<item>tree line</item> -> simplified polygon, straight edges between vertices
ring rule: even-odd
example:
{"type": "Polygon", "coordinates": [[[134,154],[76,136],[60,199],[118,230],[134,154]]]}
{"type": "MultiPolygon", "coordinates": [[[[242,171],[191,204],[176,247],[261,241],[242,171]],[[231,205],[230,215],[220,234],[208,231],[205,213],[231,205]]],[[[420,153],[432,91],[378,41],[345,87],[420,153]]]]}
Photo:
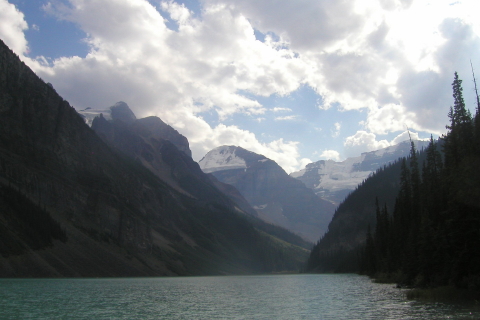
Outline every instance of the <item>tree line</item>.
{"type": "Polygon", "coordinates": [[[431,137],[429,145],[422,156],[425,160],[419,162],[419,154],[412,141],[409,157],[401,159],[400,182],[399,189],[393,211],[376,201],[376,223],[373,229],[368,228],[365,245],[360,254],[360,273],[379,278],[385,278],[403,285],[421,287],[435,287],[449,285],[461,288],[480,289],[480,103],[477,92],[476,111],[474,117],[466,107],[463,95],[462,82],[456,72],[452,84],[454,103],[448,114],[450,121],[447,134],[435,141],[431,137]]]}

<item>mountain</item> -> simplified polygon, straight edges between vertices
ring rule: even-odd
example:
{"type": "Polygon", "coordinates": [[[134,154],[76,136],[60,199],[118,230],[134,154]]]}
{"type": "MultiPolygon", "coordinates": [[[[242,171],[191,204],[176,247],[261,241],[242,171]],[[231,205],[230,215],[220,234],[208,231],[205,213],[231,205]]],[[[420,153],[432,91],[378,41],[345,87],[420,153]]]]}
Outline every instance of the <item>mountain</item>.
{"type": "MultiPolygon", "coordinates": [[[[336,205],[343,201],[347,195],[379,168],[389,164],[400,158],[408,155],[410,148],[410,141],[405,141],[396,145],[374,151],[363,153],[360,156],[348,158],[342,162],[338,162],[331,160],[321,160],[307,165],[304,169],[290,174],[293,177],[301,181],[308,187],[314,190],[317,195],[323,199],[331,202],[336,205]]],[[[416,149],[420,150],[428,146],[428,141],[415,141],[416,149]]]]}
{"type": "Polygon", "coordinates": [[[162,121],[159,117],[152,116],[140,119],[138,119],[125,102],[120,101],[108,109],[102,110],[83,110],[79,112],[86,120],[87,123],[91,125],[92,129],[104,140],[111,143],[121,143],[120,138],[113,135],[114,126],[108,125],[108,123],[112,123],[117,127],[130,127],[130,129],[140,135],[145,139],[161,139],[168,140],[187,156],[191,157],[191,152],[187,138],[170,126],[162,121]]]}
{"type": "Polygon", "coordinates": [[[98,135],[86,124],[84,119],[54,89],[39,78],[6,46],[0,41],[0,277],[78,277],[188,275],[255,273],[298,269],[306,254],[305,250],[260,229],[229,198],[219,191],[188,154],[184,141],[172,141],[158,137],[163,125],[159,119],[138,119],[121,104],[111,110],[112,125],[98,135]],[[111,137],[121,148],[106,143],[111,137]],[[117,126],[125,129],[116,131],[117,126]]]}
{"type": "Polygon", "coordinates": [[[285,228],[301,236],[305,239],[315,243],[326,230],[334,211],[334,206],[316,196],[312,190],[308,188],[300,181],[289,176],[278,164],[262,155],[257,154],[235,146],[222,146],[208,152],[203,159],[198,162],[204,172],[211,174],[220,181],[234,186],[256,210],[258,217],[266,221],[285,228]]]}
{"type": "Polygon", "coordinates": [[[188,140],[174,129],[157,117],[137,118],[125,102],[119,102],[110,108],[110,114],[111,120],[107,120],[102,114],[93,119],[91,127],[107,144],[145,167],[170,186],[180,192],[198,199],[217,198],[225,198],[216,188],[211,181],[191,158],[191,152],[189,148],[188,140]]]}
{"type": "Polygon", "coordinates": [[[213,198],[227,206],[232,206],[235,211],[241,214],[260,231],[292,244],[297,245],[310,250],[311,244],[281,228],[260,222],[256,211],[234,186],[223,183],[211,175],[205,174],[189,155],[191,153],[183,151],[189,147],[185,137],[156,117],[137,119],[126,103],[120,102],[109,108],[110,120],[106,120],[101,113],[92,120],[92,128],[106,143],[130,158],[140,163],[165,182],[178,191],[205,202],[213,198]],[[176,140],[176,144],[169,143],[176,140]]]}
{"type": "MultiPolygon", "coordinates": [[[[352,191],[338,207],[328,227],[328,231],[312,249],[307,269],[311,271],[328,272],[359,272],[358,257],[365,243],[367,231],[370,226],[372,233],[376,225],[376,198],[381,208],[386,207],[388,212],[393,212],[400,186],[401,158],[384,166],[378,169],[352,191]]],[[[426,156],[425,152],[421,151],[418,154],[419,163],[423,162],[426,156]]]]}

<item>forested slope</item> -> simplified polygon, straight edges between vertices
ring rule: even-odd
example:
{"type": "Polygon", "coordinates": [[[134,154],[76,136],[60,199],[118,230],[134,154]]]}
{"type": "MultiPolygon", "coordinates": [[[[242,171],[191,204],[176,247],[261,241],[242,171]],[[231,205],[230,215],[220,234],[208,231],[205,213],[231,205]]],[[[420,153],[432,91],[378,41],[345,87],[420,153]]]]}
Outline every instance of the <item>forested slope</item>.
{"type": "Polygon", "coordinates": [[[453,286],[480,290],[480,169],[480,103],[477,104],[476,114],[473,118],[464,102],[461,82],[456,72],[452,87],[454,104],[449,113],[450,122],[448,134],[443,137],[443,159],[433,139],[426,151],[426,161],[419,162],[413,145],[409,159],[402,161],[400,188],[392,215],[385,209],[377,209],[377,224],[375,230],[367,236],[366,247],[362,255],[361,272],[374,276],[389,277],[402,284],[422,287],[453,286]]]}
{"type": "Polygon", "coordinates": [[[456,72],[453,87],[454,104],[449,113],[448,133],[437,142],[432,139],[427,149],[419,153],[412,143],[410,156],[378,172],[362,184],[339,208],[330,226],[329,232],[316,244],[311,253],[308,265],[309,271],[352,271],[392,280],[404,285],[430,287],[453,285],[457,287],[480,289],[480,184],[480,103],[477,98],[476,115],[472,116],[464,103],[461,82],[456,72]],[[341,240],[352,236],[352,231],[338,226],[349,225],[345,207],[350,207],[352,219],[361,222],[367,229],[364,237],[355,242],[341,240]],[[367,214],[357,208],[367,201],[370,207],[367,214]]]}

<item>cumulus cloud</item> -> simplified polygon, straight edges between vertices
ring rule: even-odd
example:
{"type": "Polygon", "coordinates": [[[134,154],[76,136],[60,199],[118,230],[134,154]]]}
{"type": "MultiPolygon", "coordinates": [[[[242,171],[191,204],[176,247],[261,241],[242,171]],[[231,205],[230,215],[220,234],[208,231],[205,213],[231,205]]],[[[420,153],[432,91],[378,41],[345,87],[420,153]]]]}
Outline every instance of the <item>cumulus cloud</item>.
{"type": "Polygon", "coordinates": [[[203,13],[202,20],[193,19],[187,9],[173,2],[162,2],[162,7],[179,25],[178,32],[169,30],[164,23],[164,19],[154,7],[144,0],[112,1],[70,0],[71,7],[49,3],[45,9],[58,17],[78,23],[89,36],[87,40],[92,49],[86,59],[66,58],[55,61],[49,75],[60,83],[56,87],[76,104],[104,104],[114,100],[136,101],[141,108],[137,113],[162,113],[162,109],[195,104],[193,111],[199,112],[214,108],[222,120],[236,112],[260,114],[265,111],[261,104],[238,93],[243,90],[259,95],[267,96],[276,93],[284,94],[297,89],[304,65],[301,61],[292,57],[288,50],[278,50],[256,40],[253,29],[245,17],[233,15],[220,7],[207,7],[203,13]],[[91,99],[87,102],[74,95],[78,88],[85,88],[90,94],[91,99]],[[100,81],[109,85],[99,85],[100,81]],[[75,86],[69,84],[76,81],[75,86]]]}
{"type": "Polygon", "coordinates": [[[302,49],[309,49],[313,47],[319,47],[323,49],[334,43],[340,38],[347,38],[353,30],[359,29],[364,22],[364,18],[359,15],[355,10],[355,6],[349,1],[340,1],[330,0],[320,1],[298,0],[285,0],[281,2],[270,0],[257,1],[253,0],[205,0],[204,2],[208,4],[227,4],[231,10],[238,13],[249,17],[255,27],[264,33],[273,32],[287,40],[295,50],[302,49]]]}
{"type": "Polygon", "coordinates": [[[312,162],[308,159],[299,159],[298,142],[287,142],[282,139],[275,140],[268,143],[263,143],[259,142],[253,133],[239,128],[235,126],[228,126],[221,124],[214,128],[211,128],[207,125],[203,127],[202,136],[190,139],[192,151],[203,156],[212,149],[222,145],[235,145],[265,156],[275,161],[288,173],[298,170],[307,161],[312,162]]]}
{"type": "Polygon", "coordinates": [[[411,139],[415,141],[416,140],[428,141],[430,139],[428,138],[420,138],[418,133],[417,132],[413,132],[405,131],[395,137],[390,143],[391,145],[395,145],[401,142],[406,141],[411,139]]]}
{"type": "Polygon", "coordinates": [[[24,14],[17,10],[17,8],[6,0],[0,0],[0,38],[15,52],[20,55],[26,54],[28,51],[28,46],[26,38],[25,39],[24,31],[28,29],[28,25],[24,18],[24,14]]]}
{"type": "MultiPolygon", "coordinates": [[[[251,114],[253,119],[295,120],[293,115],[277,117],[282,112],[299,113],[300,106],[268,109],[253,97],[287,96],[302,86],[311,86],[321,97],[321,109],[364,110],[363,130],[345,140],[345,153],[350,156],[387,146],[387,140],[376,141],[376,136],[405,131],[405,125],[414,130],[442,134],[451,98],[450,86],[454,71],[459,71],[462,78],[468,79],[470,57],[476,69],[480,69],[480,61],[476,58],[480,48],[480,21],[474,13],[480,9],[477,0],[466,0],[459,4],[443,0],[431,2],[407,0],[350,1],[268,0],[202,0],[202,14],[195,15],[183,5],[171,0],[158,2],[159,10],[146,0],[59,0],[46,2],[44,10],[55,17],[73,22],[86,33],[90,51],[86,57],[62,57],[47,65],[41,56],[35,61],[22,57],[34,70],[77,108],[102,108],[120,100],[126,101],[139,117],[156,114],[189,138],[196,161],[211,149],[227,141],[271,157],[288,169],[302,163],[296,142],[279,139],[261,144],[252,132],[221,124],[235,113],[251,114]],[[213,128],[199,116],[203,112],[216,112],[220,123],[213,128]],[[172,31],[167,25],[167,19],[177,25],[172,31]],[[257,40],[254,32],[263,33],[265,39],[257,40]]],[[[28,47],[23,32],[28,27],[22,14],[5,0],[0,0],[0,36],[19,54],[28,52],[28,47]]],[[[464,91],[467,104],[472,102],[471,89],[466,86],[464,91]]],[[[331,135],[339,136],[341,127],[339,121],[331,135]]]]}
{"type": "Polygon", "coordinates": [[[254,27],[263,32],[274,32],[290,46],[311,67],[305,81],[323,97],[323,110],[337,105],[340,109],[364,109],[368,112],[367,117],[368,129],[377,134],[402,130],[404,123],[415,129],[438,133],[443,132],[449,105],[451,80],[454,70],[468,75],[469,59],[476,56],[480,48],[479,39],[480,24],[473,13],[480,9],[480,4],[472,0],[458,4],[443,0],[434,2],[386,0],[378,1],[335,1],[302,1],[286,0],[280,5],[275,1],[264,1],[260,4],[252,0],[205,0],[206,3],[228,3],[231,10],[247,16],[254,27]],[[408,113],[398,119],[399,111],[408,113]],[[380,114],[389,120],[380,120],[380,114]]]}
{"type": "Polygon", "coordinates": [[[402,105],[390,104],[382,107],[374,107],[370,108],[366,122],[364,124],[367,129],[372,133],[377,134],[384,135],[390,132],[394,132],[402,130],[407,126],[411,128],[416,128],[417,126],[415,122],[415,113],[406,111],[408,110],[402,105]]]}
{"type": "Polygon", "coordinates": [[[339,161],[341,160],[341,158],[339,152],[335,150],[324,150],[320,155],[320,159],[339,161]]]}
{"type": "MultiPolygon", "coordinates": [[[[138,117],[157,115],[189,138],[194,156],[197,161],[210,149],[223,144],[235,144],[271,157],[289,171],[299,165],[297,143],[278,140],[263,144],[256,139],[254,134],[234,126],[217,125],[214,129],[197,115],[202,112],[214,110],[222,121],[237,112],[254,115],[262,115],[267,110],[257,101],[240,93],[247,91],[257,96],[284,95],[296,90],[301,84],[307,65],[288,49],[280,47],[272,40],[263,43],[255,39],[253,27],[245,16],[231,11],[220,5],[204,7],[201,19],[193,17],[186,7],[171,1],[160,2],[162,11],[178,24],[178,30],[169,30],[160,12],[146,0],[113,1],[71,0],[67,2],[48,2],[43,9],[57,18],[73,22],[88,34],[86,41],[90,47],[90,51],[86,57],[64,57],[56,60],[49,66],[35,64],[31,65],[40,76],[51,83],[77,109],[106,107],[119,100],[126,101],[138,117]]],[[[273,111],[290,111],[286,109],[273,111]]]]}
{"type": "Polygon", "coordinates": [[[347,137],[344,143],[345,150],[348,157],[358,156],[360,153],[364,152],[373,151],[384,148],[389,146],[398,144],[398,143],[412,139],[413,140],[421,140],[426,141],[430,138],[420,138],[418,132],[406,130],[399,134],[393,139],[390,142],[385,139],[379,140],[377,142],[377,137],[374,133],[363,131],[359,131],[355,134],[349,137],[347,137]]]}
{"type": "Polygon", "coordinates": [[[377,141],[375,133],[371,133],[364,131],[359,131],[352,136],[346,138],[344,143],[345,151],[347,157],[351,157],[358,156],[360,153],[365,152],[377,150],[383,148],[387,147],[391,144],[387,140],[383,140],[377,141]]]}

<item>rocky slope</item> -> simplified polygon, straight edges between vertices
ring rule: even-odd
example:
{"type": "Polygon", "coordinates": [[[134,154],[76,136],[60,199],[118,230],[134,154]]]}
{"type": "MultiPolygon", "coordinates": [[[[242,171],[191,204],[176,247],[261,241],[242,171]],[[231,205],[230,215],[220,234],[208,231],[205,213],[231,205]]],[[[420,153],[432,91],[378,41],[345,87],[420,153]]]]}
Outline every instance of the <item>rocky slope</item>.
{"type": "Polygon", "coordinates": [[[223,198],[221,194],[216,189],[212,182],[200,169],[198,165],[191,158],[191,152],[186,138],[157,117],[150,117],[137,119],[126,103],[120,101],[110,108],[110,121],[101,114],[92,121],[92,128],[106,143],[149,170],[170,186],[180,192],[198,199],[209,197],[223,198]]]}
{"type": "Polygon", "coordinates": [[[128,128],[132,131],[140,135],[146,140],[167,140],[188,156],[191,157],[191,151],[189,147],[189,143],[186,137],[182,135],[176,130],[162,121],[160,118],[154,116],[138,119],[125,102],[120,101],[108,109],[92,111],[91,110],[79,112],[86,120],[101,138],[109,142],[117,144],[122,143],[121,138],[114,132],[122,128],[128,128]]]}
{"type": "MultiPolygon", "coordinates": [[[[150,159],[146,153],[142,160],[131,157],[110,147],[88,126],[79,114],[48,85],[41,80],[0,41],[0,209],[0,230],[5,231],[1,238],[0,277],[113,276],[138,276],[241,273],[294,270],[300,263],[302,253],[289,244],[258,230],[238,212],[236,205],[212,186],[195,193],[189,182],[200,170],[189,172],[196,165],[185,150],[181,151],[169,140],[158,140],[163,162],[170,163],[168,175],[177,181],[166,181],[143,166],[141,161],[150,159]],[[36,221],[29,218],[36,215],[43,217],[36,221]],[[276,262],[265,257],[277,256],[276,262]]],[[[117,116],[125,125],[134,125],[138,121],[126,112],[117,116]]],[[[127,136],[124,142],[130,145],[138,136],[127,136]]],[[[200,178],[192,184],[203,181],[202,187],[208,185],[208,178],[200,178]]],[[[151,129],[149,142],[153,144],[156,133],[151,129]]],[[[139,150],[148,150],[148,143],[144,143],[139,150]]]]}
{"type": "Polygon", "coordinates": [[[164,123],[158,117],[150,117],[142,119],[137,119],[126,103],[119,102],[107,110],[110,120],[106,119],[101,113],[92,120],[92,128],[105,142],[130,158],[141,164],[172,187],[182,193],[203,201],[214,198],[228,206],[233,202],[235,211],[247,216],[248,220],[259,230],[287,242],[306,248],[310,248],[310,244],[291,234],[287,230],[263,223],[259,219],[256,211],[234,186],[223,183],[211,175],[205,174],[189,155],[191,153],[184,151],[189,142],[178,132],[164,123]],[[171,141],[177,142],[174,146],[171,141]],[[175,148],[179,150],[184,152],[177,152],[175,148]]]}
{"type": "MultiPolygon", "coordinates": [[[[308,187],[314,190],[317,195],[323,199],[331,202],[336,205],[340,204],[345,198],[350,193],[361,183],[379,168],[389,164],[400,158],[408,155],[410,148],[410,141],[405,141],[395,145],[375,151],[363,153],[357,157],[348,158],[342,162],[338,162],[331,160],[321,160],[307,165],[304,169],[289,175],[301,181],[308,187]]],[[[428,145],[428,141],[415,141],[416,149],[420,150],[428,145]]]]}
{"type": "Polygon", "coordinates": [[[230,184],[236,187],[239,191],[256,210],[259,217],[268,222],[281,226],[298,234],[311,242],[316,242],[326,230],[334,211],[334,206],[318,197],[301,182],[291,177],[275,162],[263,156],[235,146],[223,146],[210,151],[199,163],[203,171],[211,174],[224,183],[230,184]]]}

